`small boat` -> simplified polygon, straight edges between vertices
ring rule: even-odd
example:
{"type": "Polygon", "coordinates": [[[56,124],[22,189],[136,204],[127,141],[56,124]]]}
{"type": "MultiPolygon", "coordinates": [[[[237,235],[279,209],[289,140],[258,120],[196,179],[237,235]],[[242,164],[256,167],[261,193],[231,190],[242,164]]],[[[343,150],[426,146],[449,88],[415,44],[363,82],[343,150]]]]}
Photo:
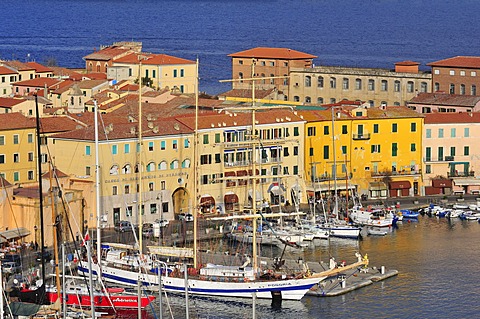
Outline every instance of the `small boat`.
{"type": "MultiPolygon", "coordinates": [[[[102,308],[127,309],[138,308],[138,294],[136,293],[127,292],[123,289],[119,288],[109,289],[97,289],[93,286],[94,292],[94,306],[97,308],[102,308]]],[[[91,306],[90,289],[86,284],[77,283],[70,280],[65,283],[66,287],[66,304],[69,306],[79,306],[88,308],[91,306]]],[[[48,299],[51,303],[55,303],[58,298],[57,288],[53,286],[47,286],[46,291],[48,299]]],[[[141,296],[140,305],[142,309],[148,306],[156,297],[152,295],[141,296]]]]}
{"type": "Polygon", "coordinates": [[[416,212],[410,210],[404,209],[400,211],[404,219],[405,218],[410,218],[417,219],[420,213],[416,212]]]}
{"type": "Polygon", "coordinates": [[[480,217],[480,212],[476,213],[478,212],[471,211],[467,211],[463,213],[459,216],[461,219],[468,220],[478,220],[480,217]]]}
{"type": "Polygon", "coordinates": [[[373,228],[368,228],[367,231],[368,235],[375,236],[383,236],[387,235],[388,232],[387,231],[373,228]]]}

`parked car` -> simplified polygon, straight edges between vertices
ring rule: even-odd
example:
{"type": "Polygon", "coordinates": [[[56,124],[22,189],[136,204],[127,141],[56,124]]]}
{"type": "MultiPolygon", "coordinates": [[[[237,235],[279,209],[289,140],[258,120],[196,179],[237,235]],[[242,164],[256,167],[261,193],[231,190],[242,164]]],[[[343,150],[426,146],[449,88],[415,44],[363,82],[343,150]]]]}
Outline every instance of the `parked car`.
{"type": "Polygon", "coordinates": [[[190,222],[194,220],[194,218],[192,214],[188,213],[186,214],[182,213],[178,215],[178,219],[181,221],[185,220],[186,222],[190,222]]]}
{"type": "Polygon", "coordinates": [[[115,231],[122,232],[128,231],[132,231],[132,225],[130,222],[126,221],[120,221],[116,223],[114,227],[115,231]]]}
{"type": "Polygon", "coordinates": [[[156,222],[154,223],[159,224],[160,227],[166,227],[169,223],[169,221],[164,219],[160,220],[162,219],[158,219],[154,221],[156,222]]]}
{"type": "Polygon", "coordinates": [[[2,263],[2,269],[3,273],[7,273],[11,274],[20,273],[22,269],[21,268],[20,264],[19,264],[16,262],[4,262],[6,263],[2,263]]]}
{"type": "MultiPolygon", "coordinates": [[[[45,262],[49,262],[53,257],[52,258],[52,253],[49,251],[44,250],[43,255],[43,259],[45,262]]],[[[40,251],[39,250],[36,254],[36,260],[37,262],[41,262],[42,260],[42,252],[40,251]]]]}
{"type": "Polygon", "coordinates": [[[144,239],[145,238],[151,238],[153,235],[153,228],[144,228],[142,231],[144,239]]]}

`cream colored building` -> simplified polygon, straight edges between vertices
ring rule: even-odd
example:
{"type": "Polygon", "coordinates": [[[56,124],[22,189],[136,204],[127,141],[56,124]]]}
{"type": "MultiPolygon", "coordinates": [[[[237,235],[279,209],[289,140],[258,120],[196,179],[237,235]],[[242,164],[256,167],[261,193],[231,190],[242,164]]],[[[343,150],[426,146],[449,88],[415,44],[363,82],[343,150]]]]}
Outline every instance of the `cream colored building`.
{"type": "MultiPolygon", "coordinates": [[[[252,128],[252,112],[235,110],[233,108],[220,114],[203,115],[199,117],[198,150],[199,157],[198,162],[199,192],[201,212],[205,214],[228,213],[241,211],[252,207],[255,193],[257,208],[268,206],[272,207],[287,203],[306,202],[306,191],[304,181],[305,174],[302,158],[304,121],[292,111],[281,108],[274,110],[265,110],[257,111],[255,115],[255,129],[258,137],[253,144],[250,139],[252,128]]],[[[188,126],[194,125],[194,117],[178,119],[188,126]]]]}
{"type": "MultiPolygon", "coordinates": [[[[103,119],[107,133],[99,132],[100,189],[101,207],[100,215],[103,227],[113,227],[116,221],[129,220],[135,223],[152,221],[162,218],[172,220],[178,214],[190,210],[191,187],[193,187],[193,177],[191,165],[193,156],[192,145],[193,130],[172,119],[154,118],[152,115],[144,118],[142,134],[142,147],[138,147],[138,122],[120,123],[110,120],[105,115],[103,119]],[[140,219],[140,202],[142,203],[144,213],[140,219]],[[141,166],[139,162],[139,154],[141,154],[141,166]],[[143,182],[139,183],[140,177],[143,182]]],[[[95,182],[95,157],[94,126],[54,136],[53,150],[57,167],[72,174],[79,181],[95,182]]],[[[89,225],[96,225],[95,193],[85,195],[89,225]]]]}
{"type": "Polygon", "coordinates": [[[133,53],[114,60],[112,66],[108,66],[107,77],[116,81],[129,80],[133,81],[138,80],[139,74],[139,67],[141,61],[141,77],[144,79],[149,79],[149,83],[142,83],[158,90],[168,88],[173,91],[181,93],[195,93],[196,65],[195,61],[180,58],[163,54],[137,53],[133,53]]]}
{"type": "Polygon", "coordinates": [[[464,194],[480,193],[480,147],[478,143],[480,136],[480,113],[475,112],[473,113],[435,113],[425,114],[425,125],[423,135],[424,144],[423,149],[423,166],[424,176],[426,185],[436,186],[433,180],[440,178],[451,180],[453,183],[453,187],[452,191],[464,194]]]}
{"type": "Polygon", "coordinates": [[[333,104],[345,100],[366,102],[372,107],[377,107],[383,104],[395,106],[405,105],[407,101],[411,99],[421,92],[431,92],[431,74],[418,71],[418,63],[409,61],[396,63],[395,70],[371,68],[325,66],[318,66],[302,69],[296,68],[290,69],[289,100],[306,104],[333,104]]]}

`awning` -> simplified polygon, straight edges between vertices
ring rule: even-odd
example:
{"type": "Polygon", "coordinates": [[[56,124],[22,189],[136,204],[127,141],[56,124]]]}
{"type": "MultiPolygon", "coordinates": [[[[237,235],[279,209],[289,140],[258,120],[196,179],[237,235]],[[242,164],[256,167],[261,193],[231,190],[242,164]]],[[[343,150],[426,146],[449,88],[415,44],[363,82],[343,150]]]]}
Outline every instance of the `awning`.
{"type": "Polygon", "coordinates": [[[241,176],[247,176],[248,174],[246,170],[240,170],[236,172],[236,175],[240,177],[241,176]]]}
{"type": "Polygon", "coordinates": [[[232,193],[233,194],[225,194],[224,197],[224,203],[227,204],[231,204],[238,203],[238,197],[237,195],[232,193]]]}
{"type": "Polygon", "coordinates": [[[31,233],[28,229],[21,227],[22,228],[17,228],[0,232],[0,242],[3,242],[13,240],[17,240],[21,238],[25,237],[31,234],[31,233]]]}
{"type": "Polygon", "coordinates": [[[274,196],[278,196],[284,193],[283,192],[283,191],[279,186],[275,186],[271,188],[270,191],[274,196]]]}
{"type": "Polygon", "coordinates": [[[396,181],[392,182],[389,182],[389,188],[392,189],[410,189],[411,187],[411,183],[408,181],[396,181]]]}
{"type": "Polygon", "coordinates": [[[213,197],[209,195],[205,196],[202,196],[200,200],[200,205],[203,206],[215,206],[215,201],[213,197]]]}
{"type": "MultiPolygon", "coordinates": [[[[248,170],[248,175],[252,176],[253,170],[251,169],[248,170]]],[[[260,173],[259,169],[254,170],[256,171],[256,172],[257,177],[260,173]]]]}
{"type": "Polygon", "coordinates": [[[449,179],[432,179],[432,185],[433,187],[442,188],[451,188],[452,186],[452,181],[449,179]]]}
{"type": "Polygon", "coordinates": [[[236,173],[233,171],[227,171],[229,172],[225,172],[224,175],[226,177],[232,177],[236,176],[236,173]]]}
{"type": "Polygon", "coordinates": [[[453,183],[458,186],[480,186],[480,179],[472,178],[456,178],[458,179],[453,179],[453,183]]]}
{"type": "MultiPolygon", "coordinates": [[[[310,185],[306,187],[307,192],[326,192],[330,191],[333,192],[334,190],[334,185],[330,185],[320,184],[315,186],[311,185],[310,185]]],[[[345,191],[347,186],[343,183],[338,183],[337,186],[337,191],[345,191]]],[[[357,186],[358,185],[353,184],[349,184],[348,187],[349,190],[356,190],[357,186]]]]}
{"type": "Polygon", "coordinates": [[[383,182],[371,182],[369,185],[369,190],[372,191],[376,191],[387,190],[387,185],[383,182]]]}

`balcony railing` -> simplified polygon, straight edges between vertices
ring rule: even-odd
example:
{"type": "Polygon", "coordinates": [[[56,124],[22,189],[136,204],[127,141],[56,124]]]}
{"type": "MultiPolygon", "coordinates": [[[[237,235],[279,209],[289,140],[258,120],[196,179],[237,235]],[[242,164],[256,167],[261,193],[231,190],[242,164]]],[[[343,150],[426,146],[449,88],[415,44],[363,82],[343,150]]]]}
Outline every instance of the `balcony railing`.
{"type": "Polygon", "coordinates": [[[370,133],[357,134],[353,133],[352,136],[353,140],[369,140],[370,138],[370,133]]]}
{"type": "Polygon", "coordinates": [[[454,161],[455,157],[453,156],[446,156],[442,157],[424,157],[423,160],[425,162],[447,162],[454,161]]]}
{"type": "Polygon", "coordinates": [[[456,171],[458,172],[447,172],[447,177],[470,177],[475,176],[475,172],[474,171],[464,172],[460,172],[456,171]]]}
{"type": "Polygon", "coordinates": [[[404,170],[391,171],[373,172],[372,170],[371,175],[373,177],[391,176],[395,176],[416,175],[420,175],[422,174],[422,170],[421,169],[415,170],[406,169],[404,170]]]}

